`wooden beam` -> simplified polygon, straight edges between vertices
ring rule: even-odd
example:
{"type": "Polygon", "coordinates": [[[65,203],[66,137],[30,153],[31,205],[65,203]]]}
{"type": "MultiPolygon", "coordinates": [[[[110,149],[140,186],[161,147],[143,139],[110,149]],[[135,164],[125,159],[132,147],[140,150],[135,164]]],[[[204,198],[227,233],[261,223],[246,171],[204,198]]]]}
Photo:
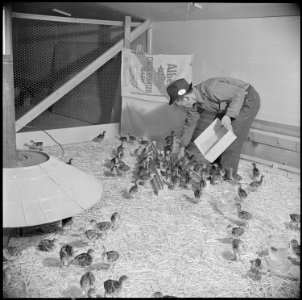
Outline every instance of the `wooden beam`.
{"type": "MultiPolygon", "coordinates": [[[[93,73],[118,53],[122,50],[124,43],[124,39],[122,39],[90,64],[51,94],[47,97],[41,102],[34,107],[18,120],[16,122],[16,131],[18,131],[30,122],[48,108],[69,92],[93,73]]],[[[140,26],[134,30],[130,34],[130,43],[134,40],[148,29],[151,21],[147,20],[140,26]]]]}
{"type": "Polygon", "coordinates": [[[285,149],[296,152],[300,152],[300,138],[291,136],[284,135],[272,132],[255,129],[251,128],[249,133],[248,136],[247,140],[267,145],[273,146],[279,148],[285,149]]]}
{"type": "MultiPolygon", "coordinates": [[[[296,137],[300,137],[300,127],[295,126],[273,122],[255,119],[251,127],[253,129],[280,134],[288,136],[296,137]]],[[[201,128],[204,129],[209,120],[215,118],[215,113],[208,112],[204,111],[201,116],[200,120],[198,121],[197,128],[201,128]]]]}
{"type": "Polygon", "coordinates": [[[150,27],[147,31],[147,52],[148,54],[152,54],[152,28],[150,25],[150,27]]]}
{"type": "Polygon", "coordinates": [[[130,38],[131,28],[130,24],[131,22],[131,18],[130,16],[126,16],[125,18],[124,27],[124,47],[126,48],[130,48],[130,38]]]}
{"type": "Polygon", "coordinates": [[[291,125],[284,124],[273,122],[261,120],[257,120],[257,119],[253,121],[252,128],[261,130],[268,131],[280,134],[288,135],[289,136],[300,137],[300,127],[295,126],[291,125]]]}
{"type": "Polygon", "coordinates": [[[259,158],[283,165],[290,166],[296,168],[300,168],[300,153],[292,151],[285,149],[275,147],[259,143],[250,141],[245,141],[242,149],[241,153],[252,157],[259,158]]]}
{"type": "MultiPolygon", "coordinates": [[[[94,24],[99,25],[122,26],[124,25],[124,22],[120,21],[98,20],[96,19],[84,19],[78,18],[62,17],[54,16],[42,15],[32,14],[18,13],[14,13],[13,12],[12,17],[26,19],[34,20],[51,21],[64,22],[73,23],[77,23],[94,24]]],[[[133,27],[137,27],[141,25],[143,23],[139,22],[131,22],[130,26],[133,27]]]]}
{"type": "Polygon", "coordinates": [[[292,172],[300,174],[300,168],[297,168],[272,162],[273,161],[266,160],[248,155],[244,154],[241,154],[240,158],[243,159],[253,162],[262,164],[267,165],[273,168],[292,172]]]}

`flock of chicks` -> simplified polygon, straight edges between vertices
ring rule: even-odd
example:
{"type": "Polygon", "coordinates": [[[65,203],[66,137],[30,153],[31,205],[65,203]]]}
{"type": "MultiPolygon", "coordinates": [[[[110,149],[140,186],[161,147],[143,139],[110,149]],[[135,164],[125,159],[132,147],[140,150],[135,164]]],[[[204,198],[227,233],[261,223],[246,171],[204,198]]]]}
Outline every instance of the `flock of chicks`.
{"type": "MultiPolygon", "coordinates": [[[[89,225],[91,228],[84,231],[84,235],[87,240],[87,244],[96,247],[96,240],[105,240],[109,231],[114,231],[119,228],[121,221],[121,217],[118,212],[114,212],[111,217],[110,221],[97,222],[95,219],[90,220],[89,225]]],[[[75,251],[72,245],[66,244],[60,248],[59,254],[61,268],[72,266],[88,267],[93,265],[95,258],[95,250],[91,248],[86,252],[75,255],[75,251]]],[[[96,281],[95,276],[91,271],[87,271],[82,276],[80,280],[80,285],[84,295],[90,298],[100,297],[102,296],[96,294],[97,290],[95,287],[96,281]]],[[[124,275],[117,280],[107,279],[109,280],[104,281],[104,288],[105,292],[104,297],[109,297],[118,296],[122,289],[124,282],[129,278],[124,275]]],[[[113,269],[115,263],[120,257],[120,253],[113,250],[107,252],[103,245],[101,269],[107,270],[112,266],[113,269]]],[[[40,240],[37,246],[37,250],[45,252],[53,251],[57,245],[58,239],[54,238],[55,239],[44,239],[40,240]]],[[[6,261],[11,261],[21,254],[19,252],[16,247],[3,247],[3,259],[6,261]]],[[[4,280],[3,278],[4,285],[8,285],[11,279],[9,273],[5,272],[7,268],[6,266],[3,270],[4,280]]],[[[62,220],[62,229],[73,224],[73,218],[71,217],[62,220]]]]}
{"type": "MultiPolygon", "coordinates": [[[[84,233],[87,240],[95,246],[97,240],[105,240],[109,231],[113,231],[117,230],[121,222],[121,217],[118,212],[114,212],[111,217],[110,221],[97,222],[94,218],[89,223],[92,228],[86,230],[84,233]]],[[[91,248],[85,253],[78,254],[74,258],[74,252],[72,246],[67,244],[60,248],[60,258],[62,266],[77,265],[83,267],[90,266],[94,261],[95,250],[91,248]]],[[[85,295],[91,298],[97,297],[95,285],[96,281],[95,276],[92,272],[88,271],[80,278],[80,285],[85,295]]],[[[111,296],[118,295],[122,288],[124,281],[129,277],[122,275],[119,280],[113,280],[109,279],[104,282],[105,296],[111,296]]],[[[103,250],[102,255],[102,260],[104,263],[102,267],[104,269],[108,269],[111,263],[113,266],[120,257],[119,252],[112,250],[107,252],[104,246],[102,246],[103,250]]],[[[40,246],[42,241],[40,241],[40,246]]]]}
{"type": "MultiPolygon", "coordinates": [[[[137,159],[134,174],[135,183],[128,191],[124,191],[124,198],[131,198],[138,190],[138,185],[144,185],[146,181],[150,181],[157,196],[159,191],[165,185],[172,190],[178,187],[192,190],[194,197],[187,197],[191,202],[198,203],[205,188],[209,185],[215,185],[223,181],[238,185],[236,201],[237,213],[238,218],[245,221],[252,219],[252,214],[241,209],[241,202],[248,197],[248,192],[244,189],[238,179],[233,177],[233,169],[225,170],[215,163],[209,164],[194,162],[194,156],[186,152],[184,157],[179,161],[174,153],[176,142],[176,136],[173,131],[165,140],[167,145],[147,141],[141,138],[137,138],[129,134],[119,138],[121,143],[113,153],[114,155],[109,164],[110,171],[106,176],[121,176],[123,171],[127,171],[131,168],[123,161],[124,155],[124,143],[138,141],[140,146],[133,152],[137,159]]],[[[121,218],[120,213],[116,212],[111,216],[110,222],[98,222],[94,219],[89,222],[94,227],[85,231],[86,238],[95,245],[97,240],[105,240],[109,230],[115,230],[120,226],[121,218]]],[[[93,263],[95,249],[90,249],[85,253],[75,255],[72,245],[67,244],[61,247],[59,254],[62,267],[76,265],[84,267],[89,266],[93,263]]],[[[241,238],[245,231],[244,227],[228,225],[227,232],[232,236],[232,248],[235,260],[240,259],[240,254],[245,247],[241,238]]],[[[96,295],[95,280],[94,274],[89,271],[80,278],[80,285],[86,297],[101,297],[96,295]]],[[[104,284],[105,296],[117,296],[120,292],[124,282],[129,278],[124,275],[117,280],[106,280],[104,284]]],[[[102,261],[105,262],[102,267],[107,269],[119,259],[120,255],[117,251],[106,251],[103,245],[102,261]]],[[[260,172],[255,163],[253,163],[252,175],[255,180],[248,184],[249,191],[254,191],[262,185],[264,176],[260,172]]],[[[259,257],[251,261],[250,276],[257,280],[261,279],[262,267],[261,260],[259,257]]],[[[300,246],[296,240],[292,240],[288,245],[292,250],[293,256],[287,257],[295,264],[300,264],[300,246]]],[[[43,239],[39,243],[37,248],[41,251],[52,251],[58,239],[43,239]]],[[[18,254],[13,247],[3,247],[3,259],[10,260],[18,254]]],[[[290,214],[290,228],[300,228],[300,214],[290,214]]],[[[155,292],[151,297],[160,298],[175,298],[174,296],[164,295],[160,292],[155,292]]],[[[103,141],[106,131],[104,131],[92,140],[97,143],[103,141]]],[[[62,219],[62,228],[71,224],[72,218],[62,219]]],[[[4,280],[8,280],[8,275],[3,269],[4,280]]],[[[71,164],[72,158],[66,163],[71,164]]]]}
{"type": "MultiPolygon", "coordinates": [[[[252,214],[242,209],[240,202],[247,198],[250,193],[262,186],[264,177],[260,172],[255,163],[252,163],[252,175],[253,181],[249,183],[247,189],[243,189],[240,176],[234,177],[232,167],[227,170],[223,169],[216,163],[208,164],[204,164],[194,161],[194,155],[190,155],[187,151],[183,159],[178,160],[176,155],[173,153],[176,142],[176,136],[172,130],[171,135],[165,138],[166,143],[165,147],[159,143],[149,142],[142,139],[139,146],[134,152],[137,157],[137,162],[134,173],[135,183],[129,190],[124,192],[124,197],[128,198],[138,191],[138,184],[143,185],[147,181],[151,181],[156,196],[165,183],[172,190],[178,187],[192,190],[194,197],[187,197],[192,203],[197,203],[201,197],[204,189],[209,185],[215,185],[223,181],[238,185],[237,194],[235,201],[235,205],[237,209],[237,217],[245,222],[243,224],[249,226],[246,222],[252,219],[252,214]]],[[[243,249],[247,250],[241,238],[245,231],[245,227],[228,225],[227,232],[232,236],[232,249],[235,261],[239,260],[243,249]]],[[[263,271],[260,257],[251,261],[251,268],[248,274],[255,279],[259,280],[263,271]]],[[[292,240],[289,244],[292,255],[287,258],[294,264],[300,264],[300,246],[296,240],[292,240]]],[[[115,166],[124,165],[122,161],[123,153],[123,143],[128,138],[121,138],[122,143],[116,151],[117,154],[111,162],[111,167],[115,166]]],[[[290,214],[290,228],[300,228],[300,214],[290,214]]],[[[130,141],[132,141],[136,138],[132,137],[130,141]]]]}

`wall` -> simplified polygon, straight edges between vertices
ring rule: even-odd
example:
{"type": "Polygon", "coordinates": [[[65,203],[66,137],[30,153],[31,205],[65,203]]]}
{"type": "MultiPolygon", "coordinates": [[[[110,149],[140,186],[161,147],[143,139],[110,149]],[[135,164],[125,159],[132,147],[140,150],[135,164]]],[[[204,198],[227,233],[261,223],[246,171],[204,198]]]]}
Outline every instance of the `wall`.
{"type": "Polygon", "coordinates": [[[300,127],[300,17],[283,17],[238,19],[194,21],[176,22],[156,22],[152,24],[152,54],[194,54],[193,73],[193,85],[211,77],[222,76],[236,77],[251,83],[258,91],[262,99],[262,105],[256,119],[292,125],[300,127]]]}

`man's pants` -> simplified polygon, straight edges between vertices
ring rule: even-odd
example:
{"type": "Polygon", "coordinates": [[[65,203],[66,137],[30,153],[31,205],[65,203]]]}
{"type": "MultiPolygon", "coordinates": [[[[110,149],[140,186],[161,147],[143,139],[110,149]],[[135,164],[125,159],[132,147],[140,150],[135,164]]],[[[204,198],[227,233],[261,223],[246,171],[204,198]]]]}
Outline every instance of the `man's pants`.
{"type": "MultiPolygon", "coordinates": [[[[260,106],[260,97],[257,91],[250,85],[247,91],[242,107],[238,116],[235,120],[232,121],[232,125],[234,133],[237,137],[236,139],[223,153],[215,162],[219,163],[224,169],[230,171],[230,168],[232,168],[234,176],[237,173],[240,157],[243,145],[246,140],[251,126],[259,110],[260,106]]],[[[216,116],[220,118],[222,116],[216,116]]]]}

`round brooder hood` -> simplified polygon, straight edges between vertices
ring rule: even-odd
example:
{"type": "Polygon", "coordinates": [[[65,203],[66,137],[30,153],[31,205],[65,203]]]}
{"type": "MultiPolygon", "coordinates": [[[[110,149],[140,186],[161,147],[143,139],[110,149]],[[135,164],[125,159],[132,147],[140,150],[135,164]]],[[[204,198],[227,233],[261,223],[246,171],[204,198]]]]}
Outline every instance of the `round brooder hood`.
{"type": "Polygon", "coordinates": [[[53,222],[76,215],[89,208],[101,200],[103,193],[103,186],[101,182],[92,175],[86,173],[73,166],[61,161],[42,152],[27,150],[18,150],[18,158],[22,167],[12,168],[3,168],[3,228],[9,228],[33,226],[53,222]]]}

